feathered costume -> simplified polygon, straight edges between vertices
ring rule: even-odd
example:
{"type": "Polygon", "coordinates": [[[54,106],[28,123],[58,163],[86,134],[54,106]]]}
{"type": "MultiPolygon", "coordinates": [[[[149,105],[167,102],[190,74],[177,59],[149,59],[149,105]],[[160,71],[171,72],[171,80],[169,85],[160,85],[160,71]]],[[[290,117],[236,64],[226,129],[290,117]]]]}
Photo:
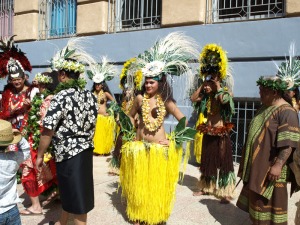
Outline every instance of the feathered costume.
{"type": "Polygon", "coordinates": [[[226,54],[220,45],[213,44],[208,44],[203,49],[200,55],[200,76],[207,82],[212,79],[212,75],[217,75],[221,81],[222,88],[215,93],[199,93],[203,94],[200,104],[200,112],[198,121],[204,117],[209,119],[210,116],[220,115],[224,125],[220,127],[213,127],[209,125],[204,120],[202,124],[197,124],[197,129],[199,132],[198,137],[195,138],[195,144],[197,150],[202,152],[197,154],[200,159],[200,169],[201,175],[199,183],[199,189],[203,192],[215,195],[216,197],[221,198],[234,197],[235,182],[236,182],[233,165],[231,141],[229,135],[230,132],[233,126],[230,122],[231,118],[234,113],[234,105],[231,92],[233,84],[233,80],[228,68],[228,63],[226,54]],[[222,98],[222,104],[218,99],[220,95],[222,98]],[[203,133],[203,139],[200,138],[203,133]],[[199,143],[196,142],[198,138],[199,143]]]}
{"type": "MultiPolygon", "coordinates": [[[[120,181],[122,189],[122,194],[127,200],[127,214],[130,220],[142,222],[151,225],[167,221],[173,208],[176,187],[179,177],[180,164],[183,156],[182,141],[191,140],[195,133],[191,128],[185,128],[185,118],[179,122],[174,131],[168,138],[170,142],[168,147],[155,143],[143,142],[142,140],[134,141],[127,137],[127,133],[130,137],[131,133],[125,129],[124,134],[126,142],[122,147],[122,152],[120,172],[120,181]]],[[[160,80],[163,76],[172,75],[179,76],[185,73],[187,80],[192,80],[192,74],[187,62],[197,56],[197,47],[194,41],[181,33],[172,33],[160,40],[151,48],[137,58],[138,73],[143,75],[143,79],[139,79],[141,87],[144,77],[149,77],[160,80]]],[[[156,121],[147,125],[145,118],[141,119],[147,130],[155,130],[163,121],[156,121]]],[[[159,108],[159,114],[163,113],[164,103],[159,108]]],[[[187,150],[185,157],[189,155],[187,150]]]]}
{"type": "MultiPolygon", "coordinates": [[[[110,153],[114,147],[114,143],[116,134],[116,123],[113,114],[105,115],[98,114],[94,138],[94,153],[101,155],[110,154],[110,153]]],[[[93,80],[96,84],[113,79],[116,73],[116,67],[108,62],[108,59],[105,57],[103,57],[100,64],[94,64],[90,66],[90,70],[87,71],[89,78],[93,80]]],[[[102,89],[98,94],[95,91],[94,93],[97,98],[98,108],[102,107],[102,103],[103,104],[107,103],[104,101],[105,93],[102,89]]]]}
{"type": "MultiPolygon", "coordinates": [[[[0,78],[4,78],[8,75],[8,79],[19,78],[24,78],[26,71],[31,72],[32,68],[29,61],[25,55],[18,46],[14,44],[13,37],[13,36],[6,40],[0,39],[0,78]]],[[[11,83],[5,87],[0,104],[2,106],[0,114],[0,118],[11,122],[13,127],[21,131],[23,130],[27,123],[27,111],[28,109],[23,103],[26,98],[29,99],[30,97],[31,88],[30,87],[20,93],[16,93],[11,83]]]]}

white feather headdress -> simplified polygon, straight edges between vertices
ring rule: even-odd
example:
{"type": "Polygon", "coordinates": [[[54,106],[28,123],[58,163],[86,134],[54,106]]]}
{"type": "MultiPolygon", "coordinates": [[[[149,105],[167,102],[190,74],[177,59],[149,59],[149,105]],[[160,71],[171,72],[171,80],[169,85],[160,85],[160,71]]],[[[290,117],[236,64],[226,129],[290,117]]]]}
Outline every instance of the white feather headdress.
{"type": "Polygon", "coordinates": [[[173,32],[168,35],[157,42],[149,50],[144,52],[138,59],[137,63],[142,70],[143,76],[148,77],[152,77],[161,76],[162,74],[166,74],[178,76],[182,74],[191,72],[190,67],[188,63],[196,58],[198,53],[198,47],[195,41],[191,38],[185,35],[181,32],[173,32]]]}
{"type": "Polygon", "coordinates": [[[108,81],[114,78],[114,77],[117,73],[117,69],[116,66],[110,63],[109,62],[108,58],[104,56],[103,58],[102,56],[101,62],[100,64],[96,63],[90,65],[89,70],[87,70],[87,73],[88,77],[96,83],[100,83],[104,81],[108,81]]]}
{"type": "Polygon", "coordinates": [[[298,59],[297,58],[296,54],[295,43],[291,43],[290,45],[289,54],[289,58],[282,62],[280,66],[279,66],[275,63],[276,66],[278,70],[277,76],[282,80],[286,82],[287,82],[288,86],[287,88],[289,89],[291,88],[300,86],[300,60],[298,59]]]}
{"type": "Polygon", "coordinates": [[[85,39],[83,38],[73,38],[68,41],[68,42],[66,46],[61,50],[57,52],[51,60],[51,67],[52,69],[57,71],[58,70],[65,69],[63,70],[78,72],[82,73],[85,71],[85,67],[86,65],[90,65],[94,63],[94,59],[85,51],[84,46],[85,39]]]}

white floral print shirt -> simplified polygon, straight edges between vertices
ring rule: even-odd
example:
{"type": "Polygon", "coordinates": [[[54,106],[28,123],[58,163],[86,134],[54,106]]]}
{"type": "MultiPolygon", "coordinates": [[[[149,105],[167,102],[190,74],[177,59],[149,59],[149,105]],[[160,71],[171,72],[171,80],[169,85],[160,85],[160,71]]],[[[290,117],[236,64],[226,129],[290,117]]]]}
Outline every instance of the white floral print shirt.
{"type": "Polygon", "coordinates": [[[97,101],[94,95],[90,91],[77,89],[78,88],[70,88],[61,91],[54,96],[51,102],[47,112],[43,120],[43,127],[55,131],[52,141],[53,141],[54,151],[56,158],[56,162],[60,162],[68,159],[85,150],[93,149],[93,140],[97,115],[97,101]]]}

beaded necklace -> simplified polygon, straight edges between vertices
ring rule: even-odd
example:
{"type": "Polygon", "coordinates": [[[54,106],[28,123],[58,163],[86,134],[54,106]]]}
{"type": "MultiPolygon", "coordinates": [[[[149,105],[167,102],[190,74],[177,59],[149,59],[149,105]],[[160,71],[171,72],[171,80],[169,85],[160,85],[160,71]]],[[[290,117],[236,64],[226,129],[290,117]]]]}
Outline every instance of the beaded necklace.
{"type": "Polygon", "coordinates": [[[164,118],[166,114],[166,111],[164,103],[160,95],[156,94],[155,96],[157,109],[157,118],[151,121],[149,117],[150,111],[149,99],[149,95],[148,94],[144,94],[142,102],[142,115],[143,121],[147,130],[151,131],[149,132],[154,132],[158,130],[161,126],[163,124],[164,118]]]}

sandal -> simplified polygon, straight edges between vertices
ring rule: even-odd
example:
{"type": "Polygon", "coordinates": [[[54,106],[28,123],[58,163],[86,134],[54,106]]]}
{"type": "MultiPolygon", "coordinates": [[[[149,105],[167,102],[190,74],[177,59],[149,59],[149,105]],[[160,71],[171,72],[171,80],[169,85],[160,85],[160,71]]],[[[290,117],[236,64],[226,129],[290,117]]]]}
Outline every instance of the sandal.
{"type": "Polygon", "coordinates": [[[43,212],[38,212],[40,213],[34,212],[32,211],[27,208],[24,209],[24,210],[20,212],[20,215],[25,216],[30,216],[43,215],[43,212]]]}

